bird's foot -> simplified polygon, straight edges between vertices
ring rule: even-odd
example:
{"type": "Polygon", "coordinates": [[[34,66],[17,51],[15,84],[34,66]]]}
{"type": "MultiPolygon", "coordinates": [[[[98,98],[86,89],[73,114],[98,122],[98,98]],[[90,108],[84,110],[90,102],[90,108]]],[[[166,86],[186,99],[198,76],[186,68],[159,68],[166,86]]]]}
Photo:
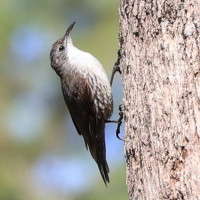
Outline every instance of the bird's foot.
{"type": "Polygon", "coordinates": [[[116,72],[119,72],[121,75],[120,62],[121,57],[120,48],[118,51],[118,58],[113,67],[113,70],[111,76],[110,85],[112,86],[114,76],[116,72]]]}
{"type": "Polygon", "coordinates": [[[119,137],[121,124],[122,124],[123,116],[123,107],[122,109],[123,105],[124,104],[120,104],[119,109],[119,116],[118,120],[106,120],[106,123],[117,123],[118,125],[117,124],[116,134],[117,138],[123,141],[125,141],[119,137]]]}

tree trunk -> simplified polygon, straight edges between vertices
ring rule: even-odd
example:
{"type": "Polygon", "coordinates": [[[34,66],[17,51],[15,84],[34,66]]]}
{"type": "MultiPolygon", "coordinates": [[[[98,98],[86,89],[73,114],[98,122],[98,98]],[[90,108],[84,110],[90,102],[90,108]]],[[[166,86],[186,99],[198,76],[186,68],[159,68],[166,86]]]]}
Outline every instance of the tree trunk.
{"type": "Polygon", "coordinates": [[[125,131],[125,149],[127,173],[127,184],[130,200],[144,199],[151,200],[173,199],[183,199],[187,200],[200,199],[200,56],[200,0],[121,0],[120,11],[120,33],[121,55],[121,63],[124,99],[125,131]]]}

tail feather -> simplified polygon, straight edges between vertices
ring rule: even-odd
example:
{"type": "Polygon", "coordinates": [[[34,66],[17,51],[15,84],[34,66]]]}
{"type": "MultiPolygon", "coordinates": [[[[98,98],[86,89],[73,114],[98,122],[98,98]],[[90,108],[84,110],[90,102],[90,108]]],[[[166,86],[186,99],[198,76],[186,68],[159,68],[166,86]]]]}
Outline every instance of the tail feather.
{"type": "MultiPolygon", "coordinates": [[[[109,178],[108,174],[109,172],[109,168],[106,159],[106,152],[105,137],[104,128],[100,127],[102,128],[100,129],[99,129],[101,134],[98,135],[98,137],[93,138],[93,141],[89,143],[88,144],[91,154],[93,158],[96,162],[97,164],[102,177],[105,184],[107,187],[107,183],[109,183],[109,178]]],[[[103,126],[104,127],[104,123],[103,126]]]]}
{"type": "Polygon", "coordinates": [[[104,131],[100,140],[99,140],[96,146],[97,147],[96,150],[96,161],[100,172],[104,182],[107,187],[107,183],[109,183],[109,179],[108,172],[109,174],[109,169],[106,159],[106,151],[105,138],[105,134],[104,131]]]}
{"type": "Polygon", "coordinates": [[[89,120],[89,134],[88,141],[84,136],[85,142],[89,148],[91,154],[93,158],[96,162],[97,164],[102,177],[105,184],[107,187],[107,183],[109,183],[109,178],[108,174],[109,172],[109,168],[106,159],[106,154],[105,135],[105,121],[103,120],[98,119],[98,120],[93,117],[90,117],[89,120]]]}
{"type": "Polygon", "coordinates": [[[107,183],[109,183],[109,178],[108,174],[109,172],[109,168],[106,160],[102,162],[97,162],[98,167],[104,182],[107,187],[107,183]]]}

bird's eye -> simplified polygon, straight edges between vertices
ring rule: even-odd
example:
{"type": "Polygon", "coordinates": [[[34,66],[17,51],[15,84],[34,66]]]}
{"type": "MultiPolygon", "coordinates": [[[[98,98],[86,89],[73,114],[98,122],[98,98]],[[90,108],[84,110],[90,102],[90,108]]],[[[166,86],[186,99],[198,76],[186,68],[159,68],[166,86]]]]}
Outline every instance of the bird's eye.
{"type": "Polygon", "coordinates": [[[59,51],[63,51],[64,50],[64,46],[60,46],[59,49],[59,51]]]}

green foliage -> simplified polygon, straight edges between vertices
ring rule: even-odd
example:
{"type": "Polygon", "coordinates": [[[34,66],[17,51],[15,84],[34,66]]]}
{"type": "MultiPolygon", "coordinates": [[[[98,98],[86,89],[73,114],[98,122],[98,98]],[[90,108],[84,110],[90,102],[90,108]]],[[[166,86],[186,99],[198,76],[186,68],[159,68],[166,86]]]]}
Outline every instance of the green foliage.
{"type": "Polygon", "coordinates": [[[57,39],[63,35],[68,25],[73,21],[77,21],[73,34],[74,43],[81,49],[88,51],[97,57],[105,67],[107,72],[111,72],[111,68],[117,57],[118,43],[118,1],[114,0],[109,1],[105,0],[99,1],[87,0],[83,1],[73,0],[59,0],[55,1],[43,0],[18,0],[12,1],[2,0],[0,3],[0,21],[1,27],[0,36],[0,91],[1,95],[0,108],[0,187],[0,200],[23,200],[27,199],[32,200],[43,200],[47,199],[54,200],[78,199],[87,200],[109,199],[122,200],[127,198],[125,183],[125,171],[123,163],[111,172],[111,182],[107,189],[102,183],[101,176],[98,177],[98,181],[89,188],[83,191],[77,190],[77,192],[64,191],[60,192],[43,187],[37,184],[37,178],[33,171],[33,169],[44,155],[54,155],[65,158],[72,157],[81,157],[85,154],[89,157],[88,152],[78,145],[84,143],[77,134],[72,133],[70,128],[65,125],[68,120],[67,110],[63,100],[58,79],[50,67],[49,58],[49,53],[52,43],[57,39]],[[72,140],[72,144],[65,142],[66,139],[71,141],[70,137],[76,137],[72,140]],[[38,41],[38,36],[41,41],[42,45],[35,46],[38,41]],[[34,37],[34,41],[29,41],[30,37],[34,37]],[[38,49],[34,53],[34,48],[38,49]]]}

